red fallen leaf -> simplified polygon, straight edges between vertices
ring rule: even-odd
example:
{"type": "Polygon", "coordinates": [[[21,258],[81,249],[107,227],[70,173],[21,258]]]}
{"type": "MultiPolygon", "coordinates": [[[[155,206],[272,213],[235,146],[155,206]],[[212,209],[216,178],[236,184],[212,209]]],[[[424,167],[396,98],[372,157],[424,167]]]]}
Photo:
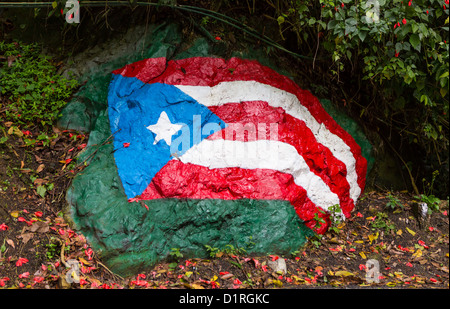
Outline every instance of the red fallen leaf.
{"type": "Polygon", "coordinates": [[[420,240],[419,239],[418,244],[422,246],[426,249],[430,248],[425,244],[425,242],[421,240],[420,240]]]}
{"type": "Polygon", "coordinates": [[[123,143],[123,147],[126,148],[128,148],[130,145],[130,143],[123,143]]]}
{"type": "Polygon", "coordinates": [[[227,271],[222,272],[218,273],[222,276],[223,275],[229,274],[229,272],[227,271]]]}
{"type": "Polygon", "coordinates": [[[233,282],[233,284],[238,285],[242,284],[242,283],[237,277],[233,282]]]}
{"type": "Polygon", "coordinates": [[[89,258],[87,259],[90,260],[92,259],[93,251],[91,248],[87,248],[85,251],[85,255],[89,258]]]}
{"type": "Polygon", "coordinates": [[[5,231],[9,229],[9,227],[4,223],[3,222],[0,226],[0,230],[5,231]]]}
{"type": "Polygon", "coordinates": [[[266,265],[262,265],[262,270],[265,272],[269,271],[268,270],[268,266],[266,265]]]}
{"type": "Polygon", "coordinates": [[[31,132],[27,130],[26,131],[22,131],[22,133],[26,136],[31,135],[31,132]]]}
{"type": "Polygon", "coordinates": [[[29,260],[28,259],[19,257],[19,258],[16,262],[16,266],[18,267],[24,265],[22,264],[26,264],[29,260]]]}
{"type": "Polygon", "coordinates": [[[43,213],[41,211],[37,211],[33,214],[37,217],[42,217],[43,213]]]}
{"type": "Polygon", "coordinates": [[[412,263],[408,262],[409,263],[404,264],[409,267],[413,267],[412,263]]]}
{"type": "Polygon", "coordinates": [[[37,276],[35,277],[33,278],[35,279],[33,279],[35,283],[39,283],[43,281],[45,279],[43,277],[37,276]]]}
{"type": "Polygon", "coordinates": [[[70,159],[67,159],[64,161],[65,163],[66,164],[70,163],[72,160],[73,159],[68,158],[70,159]]]}
{"type": "Polygon", "coordinates": [[[434,283],[438,282],[437,281],[435,278],[430,278],[429,280],[434,283]]]}
{"type": "Polygon", "coordinates": [[[270,256],[272,261],[275,261],[279,259],[279,257],[278,256],[270,255],[268,256],[270,256]]]}
{"type": "Polygon", "coordinates": [[[80,279],[79,284],[82,286],[88,283],[85,279],[81,278],[80,279]]]}
{"type": "Polygon", "coordinates": [[[0,278],[0,287],[4,287],[6,283],[4,282],[11,280],[7,277],[2,277],[4,278],[0,278]]]}
{"type": "Polygon", "coordinates": [[[221,37],[217,36],[214,38],[219,41],[221,40],[221,37]]]}
{"type": "Polygon", "coordinates": [[[88,144],[84,143],[80,145],[76,148],[79,150],[84,149],[87,145],[88,144]]]}
{"type": "Polygon", "coordinates": [[[29,272],[25,272],[21,274],[20,273],[19,278],[29,278],[29,272]]]}

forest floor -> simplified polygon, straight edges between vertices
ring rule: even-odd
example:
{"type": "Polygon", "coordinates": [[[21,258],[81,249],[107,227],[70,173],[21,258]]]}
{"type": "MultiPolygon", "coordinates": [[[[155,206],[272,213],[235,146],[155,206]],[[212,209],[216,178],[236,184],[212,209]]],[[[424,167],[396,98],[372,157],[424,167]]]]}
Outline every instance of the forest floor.
{"type": "Polygon", "coordinates": [[[236,251],[217,252],[209,259],[185,259],[180,255],[171,262],[159,263],[153,268],[129,278],[122,278],[108,269],[80,232],[75,230],[65,221],[63,211],[66,204],[65,195],[73,177],[84,165],[77,165],[76,156],[85,147],[88,137],[80,132],[53,130],[54,134],[42,136],[39,132],[30,132],[13,123],[4,121],[0,112],[0,288],[47,289],[212,289],[262,289],[337,288],[403,288],[449,289],[449,211],[448,200],[440,202],[439,207],[422,221],[414,211],[416,198],[408,192],[367,191],[360,199],[349,219],[342,223],[336,224],[324,236],[311,238],[303,248],[291,256],[247,256],[236,251]],[[74,262],[81,268],[75,273],[74,262]],[[33,137],[36,143],[26,146],[33,137]]]}

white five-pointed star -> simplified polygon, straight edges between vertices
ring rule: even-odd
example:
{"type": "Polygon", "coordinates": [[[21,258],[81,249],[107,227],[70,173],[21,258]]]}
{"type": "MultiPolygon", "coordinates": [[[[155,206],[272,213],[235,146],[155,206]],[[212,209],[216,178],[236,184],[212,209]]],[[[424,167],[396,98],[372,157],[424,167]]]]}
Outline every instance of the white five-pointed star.
{"type": "Polygon", "coordinates": [[[170,147],[171,143],[171,140],[173,135],[179,131],[182,127],[182,125],[175,124],[171,123],[170,119],[169,119],[167,114],[163,111],[160,115],[160,116],[156,124],[147,126],[149,127],[146,128],[157,135],[156,136],[153,144],[157,144],[160,140],[164,140],[170,147]]]}

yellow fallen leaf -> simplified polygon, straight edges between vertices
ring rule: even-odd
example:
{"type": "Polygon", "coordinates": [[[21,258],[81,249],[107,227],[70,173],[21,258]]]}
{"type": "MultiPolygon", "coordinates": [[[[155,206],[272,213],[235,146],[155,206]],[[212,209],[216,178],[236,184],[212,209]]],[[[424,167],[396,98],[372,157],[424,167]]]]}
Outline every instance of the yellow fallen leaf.
{"type": "Polygon", "coordinates": [[[346,277],[349,276],[354,276],[354,274],[350,272],[346,271],[337,271],[335,274],[335,276],[342,276],[346,277]]]}
{"type": "Polygon", "coordinates": [[[361,252],[359,253],[360,255],[363,259],[367,259],[367,258],[364,252],[361,252]]]}
{"type": "Polygon", "coordinates": [[[415,236],[416,232],[413,231],[407,227],[406,226],[406,230],[413,236],[415,236]]]}
{"type": "Polygon", "coordinates": [[[218,278],[215,274],[213,278],[212,277],[210,281],[216,281],[218,278]]]}
{"type": "Polygon", "coordinates": [[[193,283],[194,284],[190,284],[190,287],[193,289],[205,289],[204,287],[199,284],[193,283]]]}
{"type": "Polygon", "coordinates": [[[333,276],[334,276],[334,272],[330,270],[328,271],[328,275],[333,276]]]}
{"type": "Polygon", "coordinates": [[[397,230],[396,234],[400,236],[401,236],[403,232],[402,231],[400,228],[399,230],[397,230]]]}
{"type": "Polygon", "coordinates": [[[279,280],[272,280],[272,283],[277,286],[280,287],[284,286],[283,285],[283,283],[279,280]]]}
{"type": "Polygon", "coordinates": [[[421,249],[417,249],[416,252],[411,256],[414,258],[418,258],[422,256],[422,254],[423,254],[421,249]]]}
{"type": "Polygon", "coordinates": [[[379,235],[378,231],[376,235],[370,234],[372,235],[368,235],[368,237],[371,245],[374,239],[375,241],[378,237],[379,235]]]}
{"type": "Polygon", "coordinates": [[[10,215],[15,218],[17,218],[19,215],[19,211],[17,210],[15,210],[11,212],[10,215]]]}
{"type": "Polygon", "coordinates": [[[80,257],[79,260],[81,262],[85,265],[92,265],[92,262],[90,261],[85,260],[84,258],[80,257]]]}

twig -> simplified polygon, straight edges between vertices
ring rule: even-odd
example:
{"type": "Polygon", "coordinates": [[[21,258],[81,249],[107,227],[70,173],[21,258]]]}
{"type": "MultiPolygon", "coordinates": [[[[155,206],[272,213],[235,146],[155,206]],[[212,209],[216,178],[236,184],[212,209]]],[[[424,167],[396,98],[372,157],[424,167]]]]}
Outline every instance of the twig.
{"type": "Polygon", "coordinates": [[[119,275],[114,273],[107,267],[102,263],[100,261],[96,260],[96,263],[100,264],[103,267],[112,275],[117,277],[121,279],[122,280],[124,280],[124,278],[119,275]]]}

